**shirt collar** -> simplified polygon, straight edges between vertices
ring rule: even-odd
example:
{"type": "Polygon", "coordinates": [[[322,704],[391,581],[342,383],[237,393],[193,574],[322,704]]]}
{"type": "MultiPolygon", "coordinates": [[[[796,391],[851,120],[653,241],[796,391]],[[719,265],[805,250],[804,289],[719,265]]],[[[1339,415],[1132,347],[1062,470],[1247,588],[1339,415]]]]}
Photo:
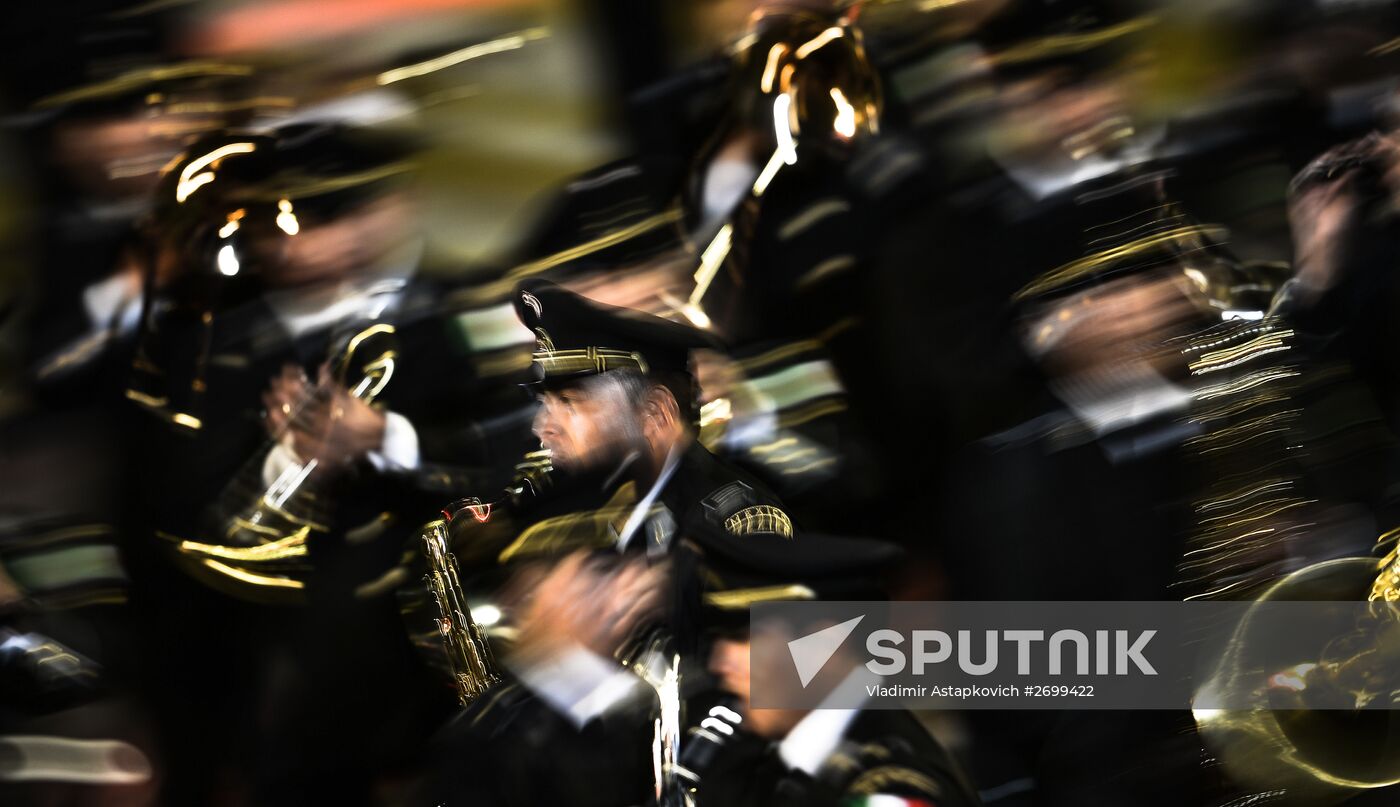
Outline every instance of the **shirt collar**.
{"type": "Polygon", "coordinates": [[[637,503],[618,536],[617,548],[621,551],[626,549],[633,536],[646,521],[650,510],[665,486],[674,474],[679,465],[681,452],[674,445],[668,452],[662,468],[655,482],[643,498],[637,503]]]}
{"type": "Polygon", "coordinates": [[[868,686],[879,681],[879,677],[872,673],[863,665],[857,665],[820,705],[800,720],[778,745],[779,756],[788,767],[814,776],[829,757],[836,751],[852,722],[861,711],[857,708],[829,708],[828,704],[839,702],[850,702],[849,695],[868,691],[868,686]]]}

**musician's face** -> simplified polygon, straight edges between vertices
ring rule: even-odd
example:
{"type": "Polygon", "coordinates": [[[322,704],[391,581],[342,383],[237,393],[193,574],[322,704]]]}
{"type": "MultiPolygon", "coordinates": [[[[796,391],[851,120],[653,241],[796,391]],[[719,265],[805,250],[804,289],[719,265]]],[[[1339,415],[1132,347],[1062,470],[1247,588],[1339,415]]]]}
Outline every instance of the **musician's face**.
{"type": "Polygon", "coordinates": [[[710,672],[716,676],[723,690],[737,696],[746,707],[750,696],[750,643],[746,637],[716,639],[712,645],[708,667],[710,672]]]}
{"type": "Polygon", "coordinates": [[[619,461],[638,445],[640,438],[640,418],[635,406],[618,387],[597,376],[579,384],[544,391],[538,397],[539,406],[532,429],[544,448],[550,450],[554,467],[567,471],[599,468],[619,461]]]}
{"type": "Polygon", "coordinates": [[[373,266],[391,248],[403,242],[408,229],[409,207],[402,194],[390,194],[329,216],[320,216],[304,211],[296,214],[296,234],[277,238],[272,243],[270,284],[280,287],[301,287],[338,282],[373,266]]]}
{"type": "MultiPolygon", "coordinates": [[[[759,736],[774,739],[784,737],[807,713],[801,710],[764,708],[759,710],[751,706],[751,683],[754,673],[751,662],[751,640],[747,637],[717,638],[711,647],[708,669],[718,680],[721,688],[739,698],[739,706],[744,715],[744,725],[747,730],[759,736]]],[[[776,671],[769,669],[768,673],[776,675],[776,671]]],[[[766,670],[760,670],[758,674],[764,674],[766,670]]]]}

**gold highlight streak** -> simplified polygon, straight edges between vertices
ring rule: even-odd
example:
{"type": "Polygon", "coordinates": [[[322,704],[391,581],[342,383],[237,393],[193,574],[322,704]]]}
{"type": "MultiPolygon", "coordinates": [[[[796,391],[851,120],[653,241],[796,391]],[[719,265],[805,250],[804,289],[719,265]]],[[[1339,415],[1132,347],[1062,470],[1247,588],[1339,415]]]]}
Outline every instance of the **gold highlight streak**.
{"type": "Polygon", "coordinates": [[[1061,54],[1082,52],[1124,36],[1139,32],[1155,25],[1157,21],[1154,17],[1144,16],[1108,28],[1081,34],[1052,35],[1029,43],[1011,48],[993,57],[994,64],[1015,64],[1061,54]]]}
{"type": "Polygon", "coordinates": [[[186,413],[175,413],[170,417],[173,423],[197,430],[202,428],[202,420],[186,413]]]}
{"type": "Polygon", "coordinates": [[[206,558],[201,561],[206,567],[239,581],[259,586],[298,589],[304,589],[304,583],[291,579],[261,575],[244,571],[211,559],[206,558]]]}
{"type": "Polygon", "coordinates": [[[797,475],[807,473],[814,470],[831,466],[836,463],[836,459],[829,457],[814,461],[805,465],[794,468],[785,469],[781,472],[785,475],[797,475]]]}
{"type": "Polygon", "coordinates": [[[548,28],[537,27],[495,40],[471,46],[419,63],[390,70],[378,75],[377,82],[381,86],[432,73],[482,56],[519,49],[528,42],[548,37],[548,28]]]}
{"type": "Polygon", "coordinates": [[[777,440],[771,443],[752,447],[749,452],[756,454],[766,454],[771,452],[798,445],[798,440],[794,437],[785,437],[777,440]]]}
{"type": "Polygon", "coordinates": [[[820,341],[812,340],[802,340],[787,344],[755,357],[738,361],[737,365],[746,372],[750,373],[771,364],[777,363],[805,353],[820,350],[824,346],[820,341]]]}
{"type": "Polygon", "coordinates": [[[239,547],[195,542],[186,540],[180,542],[179,547],[181,551],[232,560],[247,561],[266,561],[305,556],[309,553],[305,543],[309,529],[305,527],[287,538],[254,547],[239,547]]]}
{"type": "Polygon", "coordinates": [[[517,266],[508,271],[502,279],[464,290],[453,295],[453,303],[480,304],[497,301],[513,292],[516,284],[522,278],[534,275],[568,262],[611,247],[681,220],[683,213],[677,208],[671,208],[634,224],[619,229],[592,240],[534,261],[517,266]]]}
{"type": "Polygon", "coordinates": [[[1367,55],[1374,56],[1385,55],[1400,49],[1400,38],[1396,38],[1390,40],[1367,51],[1367,55]]]}
{"type": "Polygon", "coordinates": [[[746,608],[755,603],[779,601],[815,599],[815,592],[807,586],[792,584],[709,592],[704,595],[705,604],[723,610],[733,610],[746,608]]]}
{"type": "Polygon", "coordinates": [[[1294,483],[1289,480],[1283,479],[1268,482],[1251,489],[1242,492],[1228,494],[1199,504],[1196,508],[1197,512],[1202,512],[1235,504],[1264,492],[1276,492],[1293,487],[1294,483]]]}
{"type": "Polygon", "coordinates": [[[776,43],[769,51],[764,71],[761,80],[761,88],[764,93],[771,92],[777,70],[779,59],[789,49],[785,43],[776,43]]]}
{"type": "Polygon", "coordinates": [[[1314,500],[1268,500],[1246,508],[1237,514],[1229,514],[1203,519],[1203,523],[1233,519],[1219,525],[1212,525],[1211,529],[1240,527],[1267,518],[1275,516],[1283,512],[1316,502],[1314,500]]]}
{"type": "Polygon", "coordinates": [[[1049,272],[1033,281],[1013,295],[1013,300],[1019,300],[1052,289],[1070,282],[1101,267],[1139,254],[1158,247],[1203,237],[1222,238],[1229,234],[1226,228],[1201,225],[1174,228],[1163,233],[1147,237],[1071,262],[1049,272]]]}
{"type": "Polygon", "coordinates": [[[234,154],[249,153],[257,149],[253,142],[236,142],[224,145],[192,161],[182,171],[175,193],[177,203],[184,203],[195,190],[214,179],[214,175],[208,172],[199,173],[205,168],[223,158],[234,154]]]}
{"type": "Polygon", "coordinates": [[[1203,423],[1220,420],[1240,415],[1262,405],[1286,401],[1288,396],[1280,391],[1264,390],[1241,402],[1228,404],[1205,410],[1191,418],[1192,422],[1203,423]]]}
{"type": "Polygon", "coordinates": [[[1204,450],[1216,450],[1238,444],[1238,437],[1243,436],[1247,439],[1264,432],[1277,430],[1271,427],[1284,426],[1298,416],[1298,410],[1286,410],[1263,415],[1228,427],[1222,428],[1208,434],[1191,438],[1187,443],[1193,445],[1210,446],[1204,450]]]}
{"type": "Polygon", "coordinates": [[[689,305],[698,307],[731,247],[733,228],[731,224],[725,224],[720,230],[702,254],[699,267],[694,276],[696,285],[688,300],[689,305]]]}
{"type": "Polygon", "coordinates": [[[1233,382],[1219,385],[1205,389],[1197,396],[1201,400],[1208,400],[1234,394],[1267,383],[1282,379],[1299,376],[1300,371],[1289,369],[1278,369],[1280,370],[1263,371],[1250,374],[1233,382]]]}
{"type": "Polygon", "coordinates": [[[235,77],[252,75],[253,69],[247,65],[207,62],[200,61],[146,69],[134,70],[109,80],[46,97],[35,104],[37,108],[45,108],[82,101],[119,95],[147,85],[165,81],[199,77],[235,77]]]}
{"type": "Polygon", "coordinates": [[[682,216],[681,210],[673,208],[575,247],[554,254],[545,258],[519,266],[511,270],[507,276],[513,280],[536,274],[542,271],[628,240],[639,235],[680,220],[682,216]]]}
{"type": "Polygon", "coordinates": [[[1210,545],[1182,553],[1184,558],[1209,552],[1214,552],[1225,546],[1237,541],[1245,541],[1276,532],[1274,527],[1262,527],[1235,537],[1222,540],[1210,545]]]}
{"type": "Polygon", "coordinates": [[[783,427],[793,427],[830,414],[835,414],[846,410],[844,402],[832,400],[818,402],[807,407],[783,414],[779,418],[779,425],[783,427]]]}
{"type": "Polygon", "coordinates": [[[1278,331],[1263,333],[1240,345],[1227,349],[1203,353],[1198,360],[1190,364],[1190,369],[1194,375],[1235,366],[1256,357],[1288,349],[1285,341],[1295,333],[1290,329],[1283,329],[1278,331]]]}
{"type": "Polygon", "coordinates": [[[782,149],[777,149],[774,153],[756,179],[752,188],[752,192],[755,197],[762,196],[782,165],[786,164],[782,149]]]}
{"type": "Polygon", "coordinates": [[[164,397],[156,397],[131,389],[127,389],[125,394],[128,399],[152,408],[161,408],[168,404],[168,398],[164,397]]]}
{"type": "Polygon", "coordinates": [[[1206,553],[1212,553],[1209,557],[1180,564],[1182,570],[1223,566],[1228,559],[1256,550],[1263,543],[1255,539],[1277,532],[1274,527],[1261,527],[1237,536],[1221,540],[1209,546],[1185,553],[1184,557],[1206,553]],[[1223,554],[1220,550],[1238,544],[1243,544],[1223,554]]]}
{"type": "Polygon", "coordinates": [[[795,53],[797,59],[804,59],[812,53],[834,40],[842,37],[844,32],[841,28],[834,26],[824,30],[811,40],[798,47],[795,53]]]}
{"type": "Polygon", "coordinates": [[[1183,598],[1183,601],[1189,601],[1206,599],[1214,597],[1245,584],[1250,581],[1241,580],[1237,580],[1226,585],[1200,594],[1192,595],[1183,598]]]}

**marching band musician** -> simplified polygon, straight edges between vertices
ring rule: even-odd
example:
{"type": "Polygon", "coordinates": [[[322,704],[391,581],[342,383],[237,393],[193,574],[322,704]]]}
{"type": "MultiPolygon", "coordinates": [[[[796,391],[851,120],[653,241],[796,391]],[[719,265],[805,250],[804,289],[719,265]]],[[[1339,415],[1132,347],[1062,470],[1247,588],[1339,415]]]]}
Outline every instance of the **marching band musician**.
{"type": "MultiPolygon", "coordinates": [[[[741,577],[730,576],[706,595],[703,621],[709,644],[708,664],[722,691],[732,697],[733,709],[721,702],[710,710],[692,709],[692,722],[704,713],[729,725],[728,731],[708,720],[682,743],[681,761],[704,760],[688,769],[695,784],[697,807],[756,805],[908,805],[912,807],[969,807],[982,803],[963,771],[912,713],[902,710],[833,708],[803,709],[753,708],[750,691],[755,675],[782,674],[752,666],[762,662],[751,654],[750,608],[757,603],[819,598],[829,600],[883,600],[878,584],[880,573],[901,555],[885,542],[809,534],[800,575],[783,557],[758,557],[741,577]]],[[[845,677],[836,689],[866,674],[843,650],[827,662],[811,686],[822,686],[827,671],[845,677]]],[[[796,627],[804,634],[829,625],[822,623],[796,627]]],[[[834,703],[829,693],[822,703],[834,703]]]]}
{"type": "Polygon", "coordinates": [[[533,429],[553,458],[552,486],[526,529],[457,535],[455,548],[464,565],[500,563],[512,570],[503,601],[516,639],[505,658],[510,680],[472,705],[449,726],[440,743],[441,762],[430,776],[427,804],[535,804],[553,800],[576,804],[624,805],[644,803],[650,779],[646,750],[652,746],[647,691],[614,657],[641,628],[665,624],[683,658],[694,656],[702,581],[697,569],[748,563],[754,552],[799,559],[802,541],[780,503],[757,482],[718,461],[696,441],[695,381],[690,371],[690,352],[712,345],[706,334],[684,325],[592,302],[545,281],[528,281],[519,288],[516,305],[522,321],[537,336],[533,385],[540,405],[533,429]]]}
{"type": "Polygon", "coordinates": [[[168,770],[167,804],[209,804],[223,777],[248,785],[248,802],[267,805],[331,798],[342,804],[369,803],[377,779],[407,762],[430,731],[437,707],[403,636],[390,579],[407,533],[422,521],[417,488],[436,474],[434,460],[461,460],[474,433],[464,418],[484,406],[452,319],[443,315],[434,283],[416,276],[422,254],[404,144],[332,123],[292,126],[268,135],[233,132],[200,141],[166,177],[149,285],[154,291],[132,375],[130,538],[140,610],[145,616],[168,770]],[[393,347],[376,348],[374,366],[334,368],[362,361],[355,348],[390,335],[393,347]],[[389,690],[415,693],[407,704],[390,705],[389,690]],[[373,381],[377,397],[369,401],[363,384],[373,381]]]}

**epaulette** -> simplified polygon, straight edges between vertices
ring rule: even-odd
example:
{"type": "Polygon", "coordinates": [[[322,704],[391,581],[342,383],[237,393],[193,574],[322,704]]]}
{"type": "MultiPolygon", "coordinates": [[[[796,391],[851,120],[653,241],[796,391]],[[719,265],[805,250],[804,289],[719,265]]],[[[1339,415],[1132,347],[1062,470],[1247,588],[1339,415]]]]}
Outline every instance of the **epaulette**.
{"type": "Polygon", "coordinates": [[[782,509],[774,504],[760,504],[759,495],[748,485],[736,479],[712,493],[700,502],[709,521],[733,535],[755,535],[761,532],[773,532],[786,538],[792,538],[792,521],[782,509]]]}
{"type": "Polygon", "coordinates": [[[791,521],[785,512],[776,505],[760,503],[758,495],[751,486],[741,481],[736,480],[724,485],[702,501],[708,519],[729,533],[738,536],[765,533],[772,533],[791,538],[793,532],[791,521]]]}

